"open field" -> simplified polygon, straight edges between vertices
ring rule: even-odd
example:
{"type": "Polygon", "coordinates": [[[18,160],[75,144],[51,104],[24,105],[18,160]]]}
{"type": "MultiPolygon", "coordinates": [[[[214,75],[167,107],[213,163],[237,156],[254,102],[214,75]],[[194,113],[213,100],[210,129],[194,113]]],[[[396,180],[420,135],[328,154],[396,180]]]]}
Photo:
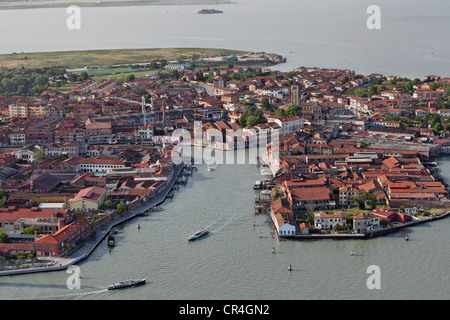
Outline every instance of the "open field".
{"type": "Polygon", "coordinates": [[[33,1],[15,0],[0,0],[0,10],[22,9],[41,8],[50,8],[67,7],[71,5],[77,5],[81,7],[94,7],[117,6],[160,5],[204,5],[225,4],[234,3],[227,0],[106,0],[102,1],[96,0],[78,0],[74,1],[68,0],[37,0],[33,1]]]}
{"type": "Polygon", "coordinates": [[[189,54],[192,52],[201,52],[205,54],[205,57],[221,54],[232,54],[247,53],[242,51],[223,49],[195,48],[158,48],[154,49],[128,49],[106,50],[70,51],[31,53],[16,53],[0,55],[0,67],[18,68],[21,67],[44,67],[59,66],[71,69],[81,68],[95,66],[111,66],[124,64],[141,63],[145,63],[156,59],[174,60],[178,58],[180,54],[189,54]]]}

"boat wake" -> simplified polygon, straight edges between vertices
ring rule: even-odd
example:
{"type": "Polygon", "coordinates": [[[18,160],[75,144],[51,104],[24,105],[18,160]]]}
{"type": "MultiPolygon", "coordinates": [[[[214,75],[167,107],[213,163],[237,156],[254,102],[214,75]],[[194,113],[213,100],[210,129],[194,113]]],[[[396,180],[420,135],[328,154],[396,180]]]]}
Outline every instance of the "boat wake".
{"type": "Polygon", "coordinates": [[[75,292],[74,293],[63,295],[59,295],[56,297],[51,296],[45,297],[40,297],[37,299],[45,299],[43,300],[52,299],[68,299],[86,296],[91,295],[99,294],[100,293],[106,292],[109,290],[105,288],[106,289],[94,290],[96,291],[80,292],[76,292],[79,290],[70,290],[71,292],[75,292]]]}
{"type": "Polygon", "coordinates": [[[215,222],[207,226],[207,229],[212,231],[210,232],[218,232],[225,228],[226,227],[232,222],[235,217],[237,213],[237,211],[235,211],[235,212],[229,219],[225,221],[221,220],[215,222]],[[213,227],[218,224],[220,224],[221,223],[223,223],[215,228],[213,227]]]}

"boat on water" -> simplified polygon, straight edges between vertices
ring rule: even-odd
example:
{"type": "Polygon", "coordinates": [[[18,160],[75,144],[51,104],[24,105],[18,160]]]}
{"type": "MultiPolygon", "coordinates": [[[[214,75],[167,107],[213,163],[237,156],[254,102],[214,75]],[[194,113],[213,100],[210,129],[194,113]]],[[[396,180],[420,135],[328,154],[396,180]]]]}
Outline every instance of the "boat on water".
{"type": "Polygon", "coordinates": [[[127,288],[134,287],[136,286],[145,284],[146,280],[147,279],[142,279],[138,280],[128,280],[124,281],[108,286],[108,290],[113,290],[127,288]]]}
{"type": "Polygon", "coordinates": [[[209,234],[209,231],[206,229],[199,231],[195,233],[188,238],[188,241],[191,241],[196,240],[205,236],[209,234]]]}
{"type": "Polygon", "coordinates": [[[108,237],[107,242],[108,240],[108,246],[111,247],[115,246],[115,239],[111,232],[109,236],[108,237]]]}
{"type": "Polygon", "coordinates": [[[253,188],[253,189],[257,190],[258,189],[262,189],[263,187],[263,182],[259,180],[255,181],[253,188]]]}

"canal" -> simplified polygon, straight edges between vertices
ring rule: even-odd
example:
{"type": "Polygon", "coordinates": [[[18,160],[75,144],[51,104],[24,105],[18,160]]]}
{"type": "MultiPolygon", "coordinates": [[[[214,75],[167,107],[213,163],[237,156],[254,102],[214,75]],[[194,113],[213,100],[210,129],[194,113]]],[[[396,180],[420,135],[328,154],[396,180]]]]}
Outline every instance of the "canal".
{"type": "MultiPolygon", "coordinates": [[[[210,173],[205,165],[198,165],[198,170],[175,194],[174,198],[166,200],[161,206],[165,210],[151,213],[148,217],[138,217],[119,226],[115,248],[109,249],[105,243],[97,248],[89,258],[78,264],[81,272],[81,289],[69,290],[66,283],[70,275],[64,271],[4,277],[0,278],[0,299],[148,299],[152,300],[265,299],[273,300],[284,299],[448,299],[450,295],[448,268],[450,258],[449,239],[450,218],[403,229],[396,233],[368,240],[314,240],[304,241],[280,240],[274,235],[268,215],[253,215],[253,208],[256,191],[252,189],[254,181],[263,178],[255,164],[222,164],[210,173]],[[116,291],[106,291],[107,286],[122,280],[147,278],[147,284],[136,288],[116,291]],[[368,267],[379,266],[381,289],[367,288],[368,267]],[[186,241],[190,234],[207,227],[212,233],[207,237],[193,242],[186,241]],[[405,235],[409,236],[409,241],[404,241],[405,235]],[[353,249],[356,255],[349,255],[353,249]],[[293,271],[287,271],[290,264],[293,271]]],[[[443,175],[450,179],[450,158],[441,158],[439,164],[443,175]]]]}

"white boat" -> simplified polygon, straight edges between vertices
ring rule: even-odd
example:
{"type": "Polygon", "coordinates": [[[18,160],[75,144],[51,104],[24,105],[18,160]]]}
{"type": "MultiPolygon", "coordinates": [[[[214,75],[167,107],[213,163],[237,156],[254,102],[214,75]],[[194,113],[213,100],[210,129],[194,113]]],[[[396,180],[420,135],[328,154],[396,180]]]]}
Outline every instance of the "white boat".
{"type": "Polygon", "coordinates": [[[139,280],[130,280],[124,281],[108,286],[108,290],[113,290],[127,288],[145,284],[146,280],[147,279],[143,279],[139,280]]]}
{"type": "Polygon", "coordinates": [[[206,229],[199,231],[195,233],[188,238],[188,241],[193,241],[205,236],[209,234],[209,231],[206,229]]]}
{"type": "Polygon", "coordinates": [[[263,182],[259,180],[255,181],[253,188],[254,189],[262,189],[263,185],[263,182]]]}

